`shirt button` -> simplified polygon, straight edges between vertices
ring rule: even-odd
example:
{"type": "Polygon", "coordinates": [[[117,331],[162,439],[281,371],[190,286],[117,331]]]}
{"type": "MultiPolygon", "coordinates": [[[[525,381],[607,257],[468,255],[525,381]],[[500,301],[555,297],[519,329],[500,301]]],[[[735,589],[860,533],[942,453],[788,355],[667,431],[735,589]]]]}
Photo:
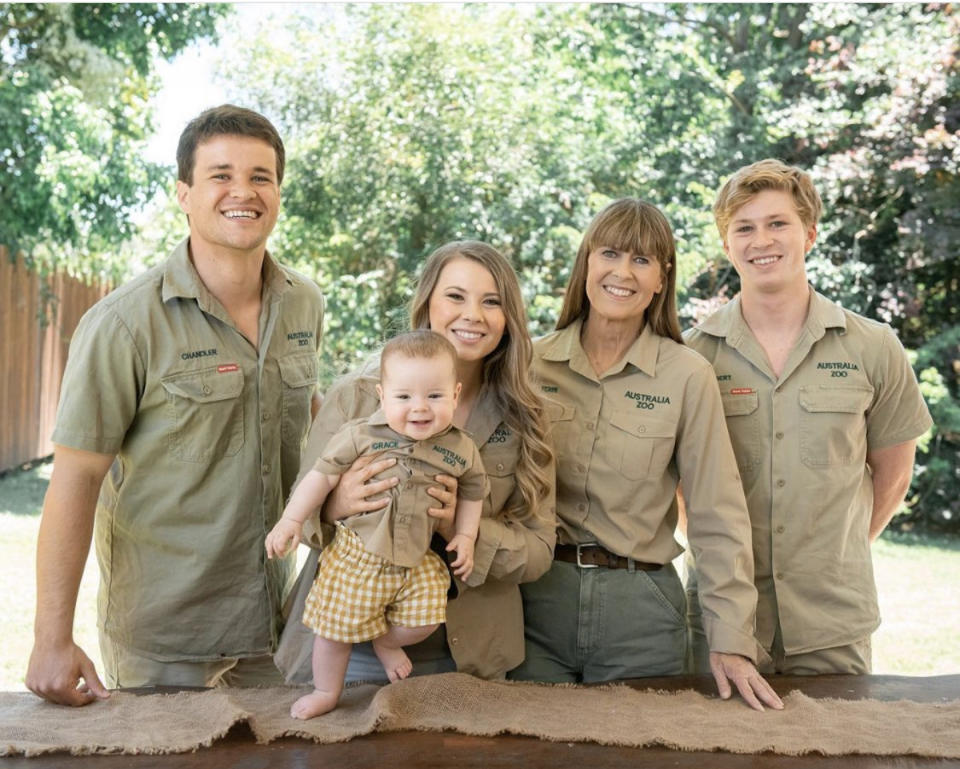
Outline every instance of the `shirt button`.
{"type": "Polygon", "coordinates": [[[266,422],[270,417],[269,413],[265,411],[261,413],[261,421],[266,422]]]}
{"type": "Polygon", "coordinates": [[[780,525],[776,527],[776,533],[782,533],[785,531],[785,527],[782,525],[780,525]]]}
{"type": "Polygon", "coordinates": [[[585,466],[581,464],[577,464],[577,471],[581,473],[585,472],[585,466]]]}
{"type": "Polygon", "coordinates": [[[204,384],[202,388],[202,391],[204,395],[210,395],[212,391],[209,385],[204,384]]]}
{"type": "Polygon", "coordinates": [[[581,503],[577,505],[577,510],[581,512],[585,511],[586,507],[586,505],[582,503],[581,503]]]}
{"type": "Polygon", "coordinates": [[[784,576],[782,572],[777,572],[775,575],[776,579],[781,580],[782,580],[784,576]]]}
{"type": "Polygon", "coordinates": [[[785,486],[786,482],[782,479],[778,479],[780,480],[777,480],[776,485],[781,488],[785,486]]]}
{"type": "Polygon", "coordinates": [[[456,645],[458,642],[458,638],[454,637],[449,639],[449,643],[452,645],[456,645]]]}
{"type": "Polygon", "coordinates": [[[504,465],[503,463],[499,463],[496,465],[496,469],[499,471],[503,471],[505,466],[504,465]]]}
{"type": "Polygon", "coordinates": [[[271,470],[271,465],[269,464],[264,464],[263,467],[263,473],[266,474],[270,474],[271,470]]]}
{"type": "Polygon", "coordinates": [[[784,437],[784,433],[779,431],[775,433],[775,437],[778,439],[782,439],[784,437]]]}
{"type": "Polygon", "coordinates": [[[645,433],[646,431],[646,427],[641,425],[639,428],[639,432],[641,433],[645,433]]]}
{"type": "Polygon", "coordinates": [[[587,422],[585,426],[587,430],[593,430],[595,426],[593,422],[587,422]]]}

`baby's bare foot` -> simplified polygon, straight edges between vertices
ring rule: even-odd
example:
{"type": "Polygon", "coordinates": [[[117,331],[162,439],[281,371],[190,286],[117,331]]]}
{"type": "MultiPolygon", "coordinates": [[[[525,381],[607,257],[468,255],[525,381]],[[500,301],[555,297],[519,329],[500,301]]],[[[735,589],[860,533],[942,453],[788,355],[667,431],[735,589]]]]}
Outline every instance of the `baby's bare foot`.
{"type": "Polygon", "coordinates": [[[390,682],[395,682],[408,677],[412,670],[412,664],[408,656],[401,647],[392,647],[378,644],[376,640],[373,643],[373,648],[378,658],[382,663],[386,673],[390,682]]]}
{"type": "Polygon", "coordinates": [[[333,693],[318,690],[314,691],[298,699],[291,708],[290,714],[294,719],[306,720],[327,713],[335,708],[339,697],[333,693]]]}

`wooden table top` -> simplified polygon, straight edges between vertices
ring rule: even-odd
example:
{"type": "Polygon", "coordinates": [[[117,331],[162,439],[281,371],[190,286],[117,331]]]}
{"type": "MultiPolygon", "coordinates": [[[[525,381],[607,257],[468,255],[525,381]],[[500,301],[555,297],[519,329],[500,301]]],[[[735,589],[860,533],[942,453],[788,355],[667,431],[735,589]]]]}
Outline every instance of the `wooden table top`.
{"type": "MultiPolygon", "coordinates": [[[[152,756],[70,756],[62,753],[30,758],[0,758],[0,766],[14,768],[121,769],[222,769],[365,769],[382,766],[400,769],[528,768],[533,769],[632,767],[640,766],[709,769],[810,769],[830,766],[857,769],[869,767],[936,767],[960,769],[960,760],[860,756],[828,757],[812,755],[796,757],[767,754],[740,755],[727,753],[686,752],[660,748],[623,748],[585,743],[557,743],[519,736],[475,737],[449,732],[403,732],[362,736],[346,743],[321,745],[296,738],[284,738],[265,745],[257,745],[247,725],[236,725],[225,738],[193,753],[152,756]]],[[[938,702],[960,699],[960,675],[928,677],[878,676],[773,676],[768,679],[781,697],[796,689],[817,698],[900,700],[907,699],[919,702],[938,702]]],[[[638,689],[678,690],[691,688],[706,694],[716,693],[712,678],[699,675],[635,680],[624,682],[638,689]]]]}

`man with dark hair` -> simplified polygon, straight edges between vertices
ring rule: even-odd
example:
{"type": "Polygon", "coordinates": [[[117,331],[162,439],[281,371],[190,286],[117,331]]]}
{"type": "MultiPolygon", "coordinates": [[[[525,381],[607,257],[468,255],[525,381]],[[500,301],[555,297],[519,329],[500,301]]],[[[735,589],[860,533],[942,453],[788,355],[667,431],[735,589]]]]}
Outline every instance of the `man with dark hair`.
{"type": "Polygon", "coordinates": [[[44,506],[38,542],[35,642],[25,683],[32,691],[53,702],[78,706],[108,695],[89,658],[73,640],[72,627],[78,587],[94,530],[101,577],[98,604],[100,643],[109,687],[282,683],[270,656],[276,645],[283,593],[292,575],[292,559],[266,561],[263,538],[276,522],[298,470],[299,453],[311,419],[318,372],[317,348],[322,332],[323,299],[315,283],[274,261],[265,248],[278,214],[284,158],[282,141],[267,119],[248,110],[226,105],[205,111],[184,129],[178,150],[177,198],[189,222],[189,235],[165,262],[108,295],[84,316],[72,340],[54,435],[54,468],[44,506]]]}

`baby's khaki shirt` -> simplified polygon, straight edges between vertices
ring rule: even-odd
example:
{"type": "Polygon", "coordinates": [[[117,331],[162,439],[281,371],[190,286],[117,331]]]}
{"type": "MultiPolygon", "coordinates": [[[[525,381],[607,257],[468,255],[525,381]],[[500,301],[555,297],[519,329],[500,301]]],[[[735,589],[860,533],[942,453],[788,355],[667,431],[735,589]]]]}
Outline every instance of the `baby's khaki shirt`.
{"type": "Polygon", "coordinates": [[[857,642],[870,634],[880,624],[868,532],[873,504],[872,476],[866,463],[867,451],[889,447],[919,437],[931,426],[931,420],[905,352],[890,327],[845,310],[811,289],[808,318],[779,378],[774,375],[762,349],[743,319],[739,296],[684,336],[714,367],[751,517],[756,578],[759,595],[757,626],[759,640],[769,649],[779,620],[786,654],[795,654],[857,642]]]}
{"type": "Polygon", "coordinates": [[[115,641],[159,661],[198,661],[268,653],[276,646],[281,598],[293,570],[293,559],[266,561],[263,536],[276,522],[297,473],[300,450],[310,422],[310,404],[318,376],[317,346],[322,334],[323,299],[315,283],[265,258],[258,351],[237,329],[222,306],[203,285],[189,257],[185,239],[167,261],[108,295],[84,316],[72,339],[53,440],[59,446],[117,455],[101,489],[95,522],[95,544],[102,575],[97,606],[101,628],[115,641]]]}
{"type": "Polygon", "coordinates": [[[700,566],[705,629],[711,651],[741,654],[755,661],[761,653],[753,636],[756,595],[750,551],[749,520],[712,370],[698,354],[646,327],[619,363],[597,378],[580,342],[581,321],[535,342],[535,369],[544,395],[561,406],[552,416],[553,442],[558,455],[558,541],[567,544],[596,542],[614,553],[641,561],[666,565],[683,551],[674,538],[678,514],[676,491],[681,482],[689,521],[688,540],[700,566]]]}
{"type": "Polygon", "coordinates": [[[334,434],[314,466],[319,473],[338,476],[349,469],[359,456],[372,456],[376,459],[397,458],[397,464],[375,476],[372,482],[396,476],[401,482],[389,491],[391,503],[387,508],[343,519],[342,523],[359,535],[365,549],[397,566],[411,568],[420,563],[429,549],[438,521],[426,512],[437,505],[437,500],[426,492],[437,485],[435,478],[439,473],[449,475],[458,479],[457,498],[474,501],[482,500],[486,491],[486,477],[477,447],[469,436],[452,425],[434,436],[421,440],[414,440],[391,429],[381,409],[369,417],[351,421],[334,434]]]}
{"type": "MultiPolygon", "coordinates": [[[[520,439],[504,422],[492,390],[483,388],[464,428],[478,447],[490,488],[484,501],[469,588],[457,580],[457,596],[447,607],[447,639],[458,670],[485,678],[499,678],[522,662],[524,651],[522,603],[518,583],[535,580],[547,571],[552,563],[556,534],[555,469],[553,464],[545,468],[550,491],[530,517],[518,522],[500,514],[521,498],[515,475],[520,452],[520,439]]],[[[375,387],[379,379],[379,359],[373,358],[359,371],[343,377],[325,394],[322,406],[313,423],[303,455],[301,475],[310,468],[334,434],[345,422],[372,414],[380,407],[375,387]]],[[[296,659],[300,644],[312,642],[294,633],[285,633],[279,652],[283,659],[296,659]]],[[[324,541],[315,518],[304,524],[304,537],[313,547],[321,547],[324,541]]],[[[323,527],[328,538],[330,527],[323,527]]]]}

